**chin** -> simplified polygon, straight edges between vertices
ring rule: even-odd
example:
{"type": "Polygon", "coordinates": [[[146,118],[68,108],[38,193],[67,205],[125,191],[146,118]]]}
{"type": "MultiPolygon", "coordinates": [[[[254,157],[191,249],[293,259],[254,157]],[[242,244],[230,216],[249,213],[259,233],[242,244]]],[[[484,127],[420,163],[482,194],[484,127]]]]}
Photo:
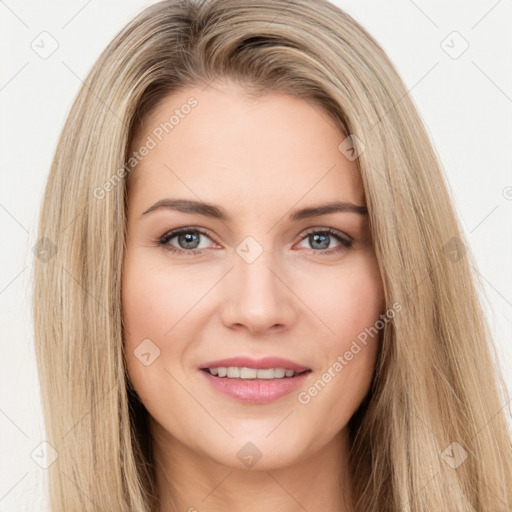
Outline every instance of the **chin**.
{"type": "Polygon", "coordinates": [[[304,455],[303,446],[308,443],[304,441],[299,442],[282,432],[278,436],[275,432],[265,439],[266,434],[257,433],[253,436],[246,433],[242,436],[238,436],[233,432],[234,438],[224,443],[215,442],[216,451],[208,454],[213,461],[237,469],[246,469],[251,471],[280,469],[298,462],[304,455]],[[284,443],[284,438],[289,441],[284,443]]]}

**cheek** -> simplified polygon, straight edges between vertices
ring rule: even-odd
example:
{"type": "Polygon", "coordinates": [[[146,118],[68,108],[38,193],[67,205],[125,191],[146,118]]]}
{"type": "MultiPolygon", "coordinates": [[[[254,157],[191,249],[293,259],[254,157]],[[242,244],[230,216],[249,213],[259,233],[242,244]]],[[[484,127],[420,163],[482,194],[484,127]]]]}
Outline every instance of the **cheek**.
{"type": "Polygon", "coordinates": [[[125,261],[122,290],[122,310],[124,330],[124,352],[128,374],[134,387],[142,401],[147,404],[151,401],[155,394],[154,390],[164,386],[169,376],[164,372],[167,366],[166,355],[169,351],[169,341],[172,339],[172,356],[179,359],[181,351],[179,340],[172,337],[173,328],[186,313],[186,305],[191,301],[182,295],[187,294],[187,288],[175,283],[170,283],[169,278],[165,279],[161,270],[148,266],[147,261],[133,256],[125,261]]]}
{"type": "Polygon", "coordinates": [[[381,330],[375,328],[385,310],[385,304],[381,279],[376,261],[373,255],[368,255],[349,266],[340,268],[337,276],[325,281],[328,285],[321,294],[317,288],[311,299],[318,310],[318,315],[329,328],[329,332],[317,339],[318,352],[322,354],[322,366],[318,372],[317,380],[298,398],[301,404],[308,405],[305,409],[319,417],[324,414],[330,414],[334,431],[349,420],[368,391],[375,365],[381,330]]]}
{"type": "Polygon", "coordinates": [[[385,308],[382,283],[376,260],[373,254],[368,254],[355,261],[353,265],[340,269],[339,275],[326,281],[328,285],[324,292],[324,301],[317,295],[319,302],[319,308],[323,308],[323,316],[326,320],[326,324],[331,328],[330,344],[336,345],[341,350],[350,345],[351,341],[377,321],[385,308]]]}
{"type": "Polygon", "coordinates": [[[145,257],[142,250],[135,254],[125,262],[122,292],[123,316],[126,333],[126,343],[131,344],[140,342],[142,338],[153,337],[158,340],[164,341],[171,337],[171,331],[187,314],[190,309],[200,298],[205,292],[200,283],[195,283],[194,278],[185,272],[169,272],[168,268],[152,264],[151,257],[145,257]]]}

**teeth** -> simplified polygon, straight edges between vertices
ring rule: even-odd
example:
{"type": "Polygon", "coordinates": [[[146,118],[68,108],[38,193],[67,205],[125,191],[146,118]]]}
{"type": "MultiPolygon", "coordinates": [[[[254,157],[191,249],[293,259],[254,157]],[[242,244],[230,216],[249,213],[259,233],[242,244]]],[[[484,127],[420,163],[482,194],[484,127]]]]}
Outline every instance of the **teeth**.
{"type": "Polygon", "coordinates": [[[292,377],[296,375],[296,371],[292,370],[280,368],[266,369],[256,369],[244,367],[219,367],[207,369],[211,375],[221,377],[245,379],[272,379],[276,378],[278,379],[286,377],[292,377]]]}
{"type": "MultiPolygon", "coordinates": [[[[243,367],[240,369],[240,373],[239,377],[242,378],[252,379],[257,378],[257,376],[258,370],[256,369],[243,367]]],[[[228,373],[228,378],[229,376],[229,371],[228,373]]]]}
{"type": "Polygon", "coordinates": [[[239,378],[240,376],[240,368],[234,367],[228,367],[227,370],[227,377],[230,378],[239,378]]]}

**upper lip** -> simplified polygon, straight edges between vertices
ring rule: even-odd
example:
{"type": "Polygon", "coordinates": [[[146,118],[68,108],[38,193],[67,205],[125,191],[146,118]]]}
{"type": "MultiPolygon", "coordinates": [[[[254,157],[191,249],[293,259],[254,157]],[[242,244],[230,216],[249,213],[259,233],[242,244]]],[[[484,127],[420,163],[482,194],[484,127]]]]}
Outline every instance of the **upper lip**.
{"type": "Polygon", "coordinates": [[[258,369],[280,368],[293,370],[296,372],[301,372],[309,369],[308,367],[283,358],[270,356],[257,359],[250,358],[250,357],[239,356],[237,357],[227,358],[204,363],[200,367],[200,369],[223,367],[242,367],[258,369]]]}

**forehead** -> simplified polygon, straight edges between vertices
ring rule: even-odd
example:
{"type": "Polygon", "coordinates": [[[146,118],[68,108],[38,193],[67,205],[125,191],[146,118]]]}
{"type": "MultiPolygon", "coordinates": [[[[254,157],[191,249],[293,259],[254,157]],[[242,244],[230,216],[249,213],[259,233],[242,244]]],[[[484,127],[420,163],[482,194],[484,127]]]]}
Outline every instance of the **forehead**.
{"type": "Polygon", "coordinates": [[[131,146],[131,152],[146,146],[151,148],[139,162],[130,178],[130,203],[141,208],[149,201],[154,201],[169,195],[208,200],[215,202],[231,200],[233,204],[245,203],[249,206],[283,207],[301,200],[345,200],[364,205],[364,192],[356,163],[347,159],[338,147],[346,136],[328,115],[317,103],[281,93],[270,93],[255,99],[234,85],[223,84],[215,87],[184,89],[164,98],[145,120],[131,146]]]}

